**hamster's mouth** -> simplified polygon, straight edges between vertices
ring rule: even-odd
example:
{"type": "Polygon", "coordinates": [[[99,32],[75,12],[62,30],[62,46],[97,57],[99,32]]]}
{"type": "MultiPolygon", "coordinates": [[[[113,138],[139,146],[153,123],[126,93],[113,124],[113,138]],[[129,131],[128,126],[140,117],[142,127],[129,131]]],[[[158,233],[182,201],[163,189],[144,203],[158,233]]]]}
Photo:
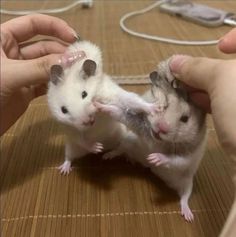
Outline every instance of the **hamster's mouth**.
{"type": "Polygon", "coordinates": [[[160,132],[155,132],[152,128],[152,134],[154,138],[158,140],[162,140],[162,138],[160,136],[160,132]]]}
{"type": "Polygon", "coordinates": [[[82,123],[83,126],[91,126],[95,123],[95,119],[90,119],[90,120],[82,123]]]}

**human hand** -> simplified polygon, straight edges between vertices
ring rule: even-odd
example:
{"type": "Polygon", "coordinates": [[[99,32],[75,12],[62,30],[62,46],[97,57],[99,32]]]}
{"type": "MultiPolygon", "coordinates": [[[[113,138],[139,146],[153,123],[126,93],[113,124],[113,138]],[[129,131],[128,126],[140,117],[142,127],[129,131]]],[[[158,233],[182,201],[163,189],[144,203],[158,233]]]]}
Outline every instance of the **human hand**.
{"type": "Polygon", "coordinates": [[[231,152],[236,152],[236,98],[235,94],[236,88],[236,60],[223,60],[204,58],[194,58],[186,56],[174,56],[170,63],[171,70],[177,77],[191,88],[190,95],[193,100],[199,105],[203,107],[207,110],[211,110],[214,123],[219,139],[224,147],[231,152]]]}
{"type": "Polygon", "coordinates": [[[32,99],[45,93],[45,83],[47,83],[49,76],[49,72],[51,65],[58,63],[59,58],[66,48],[66,44],[53,40],[33,42],[34,43],[23,43],[26,41],[37,35],[46,35],[55,37],[67,43],[72,43],[75,39],[76,34],[72,28],[68,26],[66,22],[58,18],[50,16],[38,14],[34,14],[16,18],[2,24],[1,25],[1,95],[1,121],[0,134],[6,131],[24,112],[32,99]]]}
{"type": "Polygon", "coordinates": [[[224,36],[223,36],[219,42],[218,46],[221,51],[225,53],[236,53],[236,28],[233,29],[224,36]]]}

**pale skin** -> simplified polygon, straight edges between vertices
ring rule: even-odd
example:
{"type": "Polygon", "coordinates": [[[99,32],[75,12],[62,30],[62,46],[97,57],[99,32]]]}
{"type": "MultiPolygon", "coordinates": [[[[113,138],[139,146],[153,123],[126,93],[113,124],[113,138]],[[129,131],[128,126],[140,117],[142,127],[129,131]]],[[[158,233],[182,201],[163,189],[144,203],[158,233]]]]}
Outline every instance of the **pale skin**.
{"type": "MultiPolygon", "coordinates": [[[[57,63],[66,46],[55,41],[42,41],[28,45],[20,44],[39,34],[54,36],[68,43],[75,41],[75,32],[62,20],[54,17],[37,14],[16,18],[1,25],[1,110],[1,126],[0,133],[1,135],[24,113],[32,99],[46,92],[41,88],[49,79],[49,70],[52,65],[57,63]]],[[[231,150],[236,151],[236,135],[234,123],[236,115],[236,98],[234,94],[236,90],[236,85],[234,77],[236,69],[236,60],[220,60],[204,58],[188,58],[176,56],[172,61],[170,67],[177,77],[191,87],[192,93],[192,98],[199,104],[212,113],[217,133],[224,147],[231,150]]],[[[236,52],[236,29],[234,29],[223,37],[218,46],[220,50],[226,53],[232,53],[236,52]]]]}
{"type": "MultiPolygon", "coordinates": [[[[188,85],[191,92],[191,96],[194,101],[203,108],[208,111],[211,111],[215,126],[216,131],[220,141],[225,149],[231,153],[236,154],[236,98],[235,94],[236,90],[236,59],[230,60],[225,60],[205,58],[194,58],[186,56],[175,56],[170,63],[170,68],[177,78],[188,85]]],[[[236,29],[233,29],[221,39],[218,46],[220,50],[226,53],[236,53],[236,29]]]]}
{"type": "Polygon", "coordinates": [[[46,84],[49,78],[49,72],[51,65],[58,64],[58,60],[64,52],[68,44],[73,43],[76,39],[76,32],[65,22],[58,18],[50,16],[37,14],[19,17],[1,24],[1,89],[0,94],[1,98],[1,119],[0,134],[2,135],[10,126],[14,124],[19,117],[25,112],[30,102],[38,96],[45,94],[46,84]],[[56,40],[40,41],[25,44],[25,42],[37,35],[43,35],[54,36],[56,40]],[[61,39],[60,43],[56,39],[61,39]]]}

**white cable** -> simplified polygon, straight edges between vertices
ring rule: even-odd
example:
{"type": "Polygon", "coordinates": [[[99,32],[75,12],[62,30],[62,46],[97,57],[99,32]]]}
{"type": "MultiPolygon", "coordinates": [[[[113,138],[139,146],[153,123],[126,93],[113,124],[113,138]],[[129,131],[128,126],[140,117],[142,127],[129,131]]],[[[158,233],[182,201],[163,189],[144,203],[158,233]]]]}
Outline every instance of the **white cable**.
{"type": "Polygon", "coordinates": [[[122,29],[122,30],[131,35],[142,38],[152,40],[158,41],[166,43],[176,44],[181,45],[189,45],[193,46],[202,45],[213,45],[218,43],[218,40],[200,41],[192,41],[180,40],[168,38],[160,37],[152,35],[148,35],[144,33],[135,32],[135,31],[129,29],[125,26],[125,22],[127,19],[137,15],[143,14],[149,11],[167,1],[169,0],[159,0],[161,1],[156,1],[156,2],[141,10],[131,12],[124,15],[120,20],[120,26],[122,29]]]}
{"type": "MultiPolygon", "coordinates": [[[[144,33],[134,32],[136,31],[131,30],[126,27],[124,22],[129,18],[138,15],[143,14],[147,12],[169,0],[161,0],[155,2],[149,6],[143,9],[138,11],[134,11],[130,13],[125,14],[120,20],[120,26],[122,30],[134,36],[146,39],[153,40],[161,42],[174,44],[183,45],[190,45],[194,46],[201,45],[213,45],[218,43],[218,40],[200,41],[190,41],[180,40],[168,38],[160,37],[152,35],[148,35],[144,33]]],[[[76,6],[79,4],[86,4],[89,8],[92,4],[92,0],[77,0],[66,6],[61,8],[49,9],[42,9],[26,11],[13,11],[5,9],[0,9],[0,13],[2,14],[13,15],[25,15],[35,13],[49,14],[52,13],[61,13],[67,11],[76,6]]]]}
{"type": "Polygon", "coordinates": [[[79,4],[88,4],[89,7],[92,3],[92,0],[77,0],[66,6],[61,8],[49,9],[42,9],[26,11],[13,11],[5,9],[0,9],[0,13],[2,14],[11,15],[15,15],[19,16],[22,15],[26,15],[34,13],[48,14],[53,13],[61,13],[67,11],[76,6],[79,4]]]}
{"type": "Polygon", "coordinates": [[[130,76],[120,75],[118,76],[112,75],[112,77],[118,84],[123,85],[134,85],[132,84],[141,85],[146,85],[151,84],[151,82],[149,78],[149,75],[128,75],[130,76]]]}
{"type": "MultiPolygon", "coordinates": [[[[129,29],[125,26],[124,22],[129,18],[133,16],[143,14],[149,11],[163,3],[169,0],[160,0],[141,10],[132,12],[124,15],[120,20],[120,27],[126,32],[137,37],[168,43],[183,45],[208,45],[217,44],[219,40],[203,41],[185,41],[155,36],[145,34],[136,32],[129,29]]],[[[61,8],[51,9],[23,11],[12,11],[4,9],[0,9],[0,13],[2,14],[13,15],[25,15],[37,12],[38,13],[46,14],[55,13],[59,13],[67,11],[76,6],[79,4],[86,4],[85,6],[91,7],[92,5],[93,0],[77,0],[66,6],[61,8]]],[[[147,75],[132,75],[128,76],[113,76],[113,80],[114,79],[120,84],[126,85],[133,84],[150,84],[149,76],[147,75]]]]}

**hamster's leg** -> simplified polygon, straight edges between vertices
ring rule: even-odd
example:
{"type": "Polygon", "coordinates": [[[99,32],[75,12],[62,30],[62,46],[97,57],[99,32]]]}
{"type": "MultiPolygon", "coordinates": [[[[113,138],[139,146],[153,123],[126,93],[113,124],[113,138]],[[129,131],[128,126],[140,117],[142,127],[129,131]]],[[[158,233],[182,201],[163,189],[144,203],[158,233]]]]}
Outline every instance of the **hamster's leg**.
{"type": "Polygon", "coordinates": [[[122,144],[122,142],[117,148],[111,151],[104,154],[102,158],[105,160],[112,159],[123,154],[124,152],[122,144]]]}
{"type": "MultiPolygon", "coordinates": [[[[182,177],[175,181],[179,183],[174,183],[173,185],[178,192],[180,197],[181,213],[182,216],[184,216],[185,220],[189,222],[191,222],[194,220],[194,216],[190,208],[189,209],[188,201],[192,191],[193,181],[193,177],[191,176],[192,177],[186,176],[188,177],[182,177]]],[[[156,166],[163,166],[167,168],[173,169],[173,174],[174,176],[174,171],[179,170],[185,170],[188,165],[189,165],[188,160],[183,157],[178,156],[174,157],[169,157],[163,154],[159,153],[153,153],[149,155],[147,159],[150,163],[155,165],[156,166]]]]}
{"type": "Polygon", "coordinates": [[[88,152],[87,150],[82,147],[81,147],[74,143],[68,142],[67,142],[65,146],[65,159],[64,163],[60,166],[57,168],[59,169],[61,174],[66,175],[67,175],[72,171],[71,164],[74,159],[77,158],[81,157],[87,154],[88,152]]]}
{"type": "Polygon", "coordinates": [[[155,113],[157,109],[155,104],[149,103],[147,102],[142,98],[134,93],[130,92],[124,92],[118,95],[118,102],[117,100],[118,105],[121,104],[125,107],[128,108],[133,109],[138,112],[138,111],[147,113],[148,114],[155,114],[155,113]]]}
{"type": "Polygon", "coordinates": [[[188,201],[190,196],[192,192],[193,182],[193,178],[191,177],[187,179],[180,185],[182,186],[178,191],[180,198],[181,214],[185,219],[185,220],[189,222],[193,222],[194,218],[194,216],[189,206],[188,201]]]}

